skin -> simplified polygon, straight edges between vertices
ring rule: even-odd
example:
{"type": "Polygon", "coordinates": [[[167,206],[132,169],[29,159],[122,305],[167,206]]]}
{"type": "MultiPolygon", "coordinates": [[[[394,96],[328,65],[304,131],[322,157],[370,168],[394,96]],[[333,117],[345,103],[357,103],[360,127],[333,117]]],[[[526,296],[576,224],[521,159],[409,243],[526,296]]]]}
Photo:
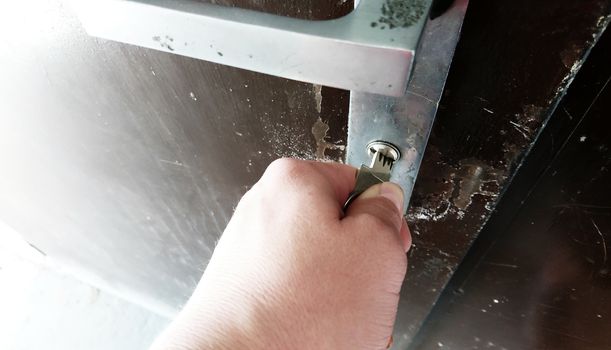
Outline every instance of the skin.
{"type": "Polygon", "coordinates": [[[313,162],[290,159],[281,159],[272,163],[255,186],[244,195],[222,236],[206,269],[191,299],[171,325],[154,343],[151,350],[220,349],[387,349],[396,317],[400,289],[407,269],[406,253],[411,243],[411,237],[401,211],[403,204],[403,191],[396,184],[386,183],[371,187],[357,198],[344,213],[342,206],[355,184],[356,168],[341,164],[313,162]]]}

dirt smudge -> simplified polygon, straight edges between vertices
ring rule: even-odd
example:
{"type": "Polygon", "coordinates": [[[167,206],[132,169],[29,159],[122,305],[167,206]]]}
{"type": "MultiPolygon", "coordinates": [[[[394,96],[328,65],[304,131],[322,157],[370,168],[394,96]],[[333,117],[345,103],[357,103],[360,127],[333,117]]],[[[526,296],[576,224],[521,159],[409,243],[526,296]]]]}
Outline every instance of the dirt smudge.
{"type": "Polygon", "coordinates": [[[328,149],[335,149],[344,150],[346,146],[333,144],[327,141],[327,134],[329,130],[329,125],[326,123],[319,117],[313,125],[311,129],[311,132],[314,137],[316,144],[316,150],[315,155],[318,160],[326,159],[325,152],[328,149]]]}

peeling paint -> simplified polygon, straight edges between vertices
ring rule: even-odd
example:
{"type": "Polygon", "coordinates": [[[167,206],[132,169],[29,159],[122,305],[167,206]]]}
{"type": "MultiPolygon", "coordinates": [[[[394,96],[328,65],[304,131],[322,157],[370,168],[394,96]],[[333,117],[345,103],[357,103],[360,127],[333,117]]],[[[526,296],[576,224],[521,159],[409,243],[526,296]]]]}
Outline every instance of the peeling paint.
{"type": "Polygon", "coordinates": [[[314,137],[316,144],[316,159],[321,160],[328,159],[324,152],[329,149],[335,149],[343,151],[345,150],[345,145],[338,145],[327,141],[329,129],[330,129],[329,124],[322,120],[321,116],[322,112],[322,104],[323,100],[322,91],[322,85],[314,84],[312,86],[312,92],[314,96],[315,109],[318,114],[318,118],[311,127],[311,132],[314,137]]]}
{"type": "Polygon", "coordinates": [[[481,195],[496,199],[502,178],[498,175],[498,171],[490,166],[478,160],[472,159],[464,161],[459,171],[458,182],[458,192],[453,200],[453,204],[461,211],[467,210],[471,204],[475,195],[481,195]]]}
{"type": "MultiPolygon", "coordinates": [[[[430,190],[424,197],[418,198],[417,202],[412,204],[407,216],[409,222],[427,221],[432,222],[442,221],[452,217],[460,220],[464,219],[476,196],[484,196],[488,198],[487,202],[494,203],[497,197],[504,180],[501,170],[495,168],[477,159],[465,159],[456,166],[452,166],[438,162],[439,171],[432,177],[430,181],[421,185],[430,190]]],[[[424,176],[419,179],[429,178],[424,176]]]]}
{"type": "Polygon", "coordinates": [[[328,149],[335,149],[344,150],[345,146],[341,145],[337,145],[326,141],[327,135],[329,128],[328,124],[326,123],[319,117],[313,125],[311,129],[312,135],[314,136],[316,143],[316,159],[320,160],[325,159],[325,151],[328,149]]]}

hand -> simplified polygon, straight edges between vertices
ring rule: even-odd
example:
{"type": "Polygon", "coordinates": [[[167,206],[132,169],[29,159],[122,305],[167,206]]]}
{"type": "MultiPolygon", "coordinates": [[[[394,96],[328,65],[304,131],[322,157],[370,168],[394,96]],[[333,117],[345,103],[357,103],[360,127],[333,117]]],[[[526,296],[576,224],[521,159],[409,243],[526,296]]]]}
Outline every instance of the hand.
{"type": "Polygon", "coordinates": [[[244,195],[220,240],[200,282],[187,305],[166,332],[157,340],[151,349],[387,349],[396,316],[400,290],[406,271],[407,263],[406,252],[412,240],[402,213],[403,193],[397,185],[389,183],[373,186],[353,201],[344,216],[342,206],[355,184],[356,170],[348,165],[281,159],[272,163],[257,184],[244,195]]]}

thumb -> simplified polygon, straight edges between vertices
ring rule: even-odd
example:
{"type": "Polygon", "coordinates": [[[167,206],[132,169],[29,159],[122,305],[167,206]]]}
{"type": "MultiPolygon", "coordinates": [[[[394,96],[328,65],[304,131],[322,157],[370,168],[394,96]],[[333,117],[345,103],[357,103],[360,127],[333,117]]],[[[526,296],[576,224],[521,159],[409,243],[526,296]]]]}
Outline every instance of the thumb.
{"type": "Polygon", "coordinates": [[[403,223],[403,214],[402,216],[404,196],[403,191],[399,185],[389,182],[377,184],[369,188],[356,198],[348,207],[346,213],[345,218],[356,217],[365,215],[375,218],[395,231],[400,233],[403,223]]]}

